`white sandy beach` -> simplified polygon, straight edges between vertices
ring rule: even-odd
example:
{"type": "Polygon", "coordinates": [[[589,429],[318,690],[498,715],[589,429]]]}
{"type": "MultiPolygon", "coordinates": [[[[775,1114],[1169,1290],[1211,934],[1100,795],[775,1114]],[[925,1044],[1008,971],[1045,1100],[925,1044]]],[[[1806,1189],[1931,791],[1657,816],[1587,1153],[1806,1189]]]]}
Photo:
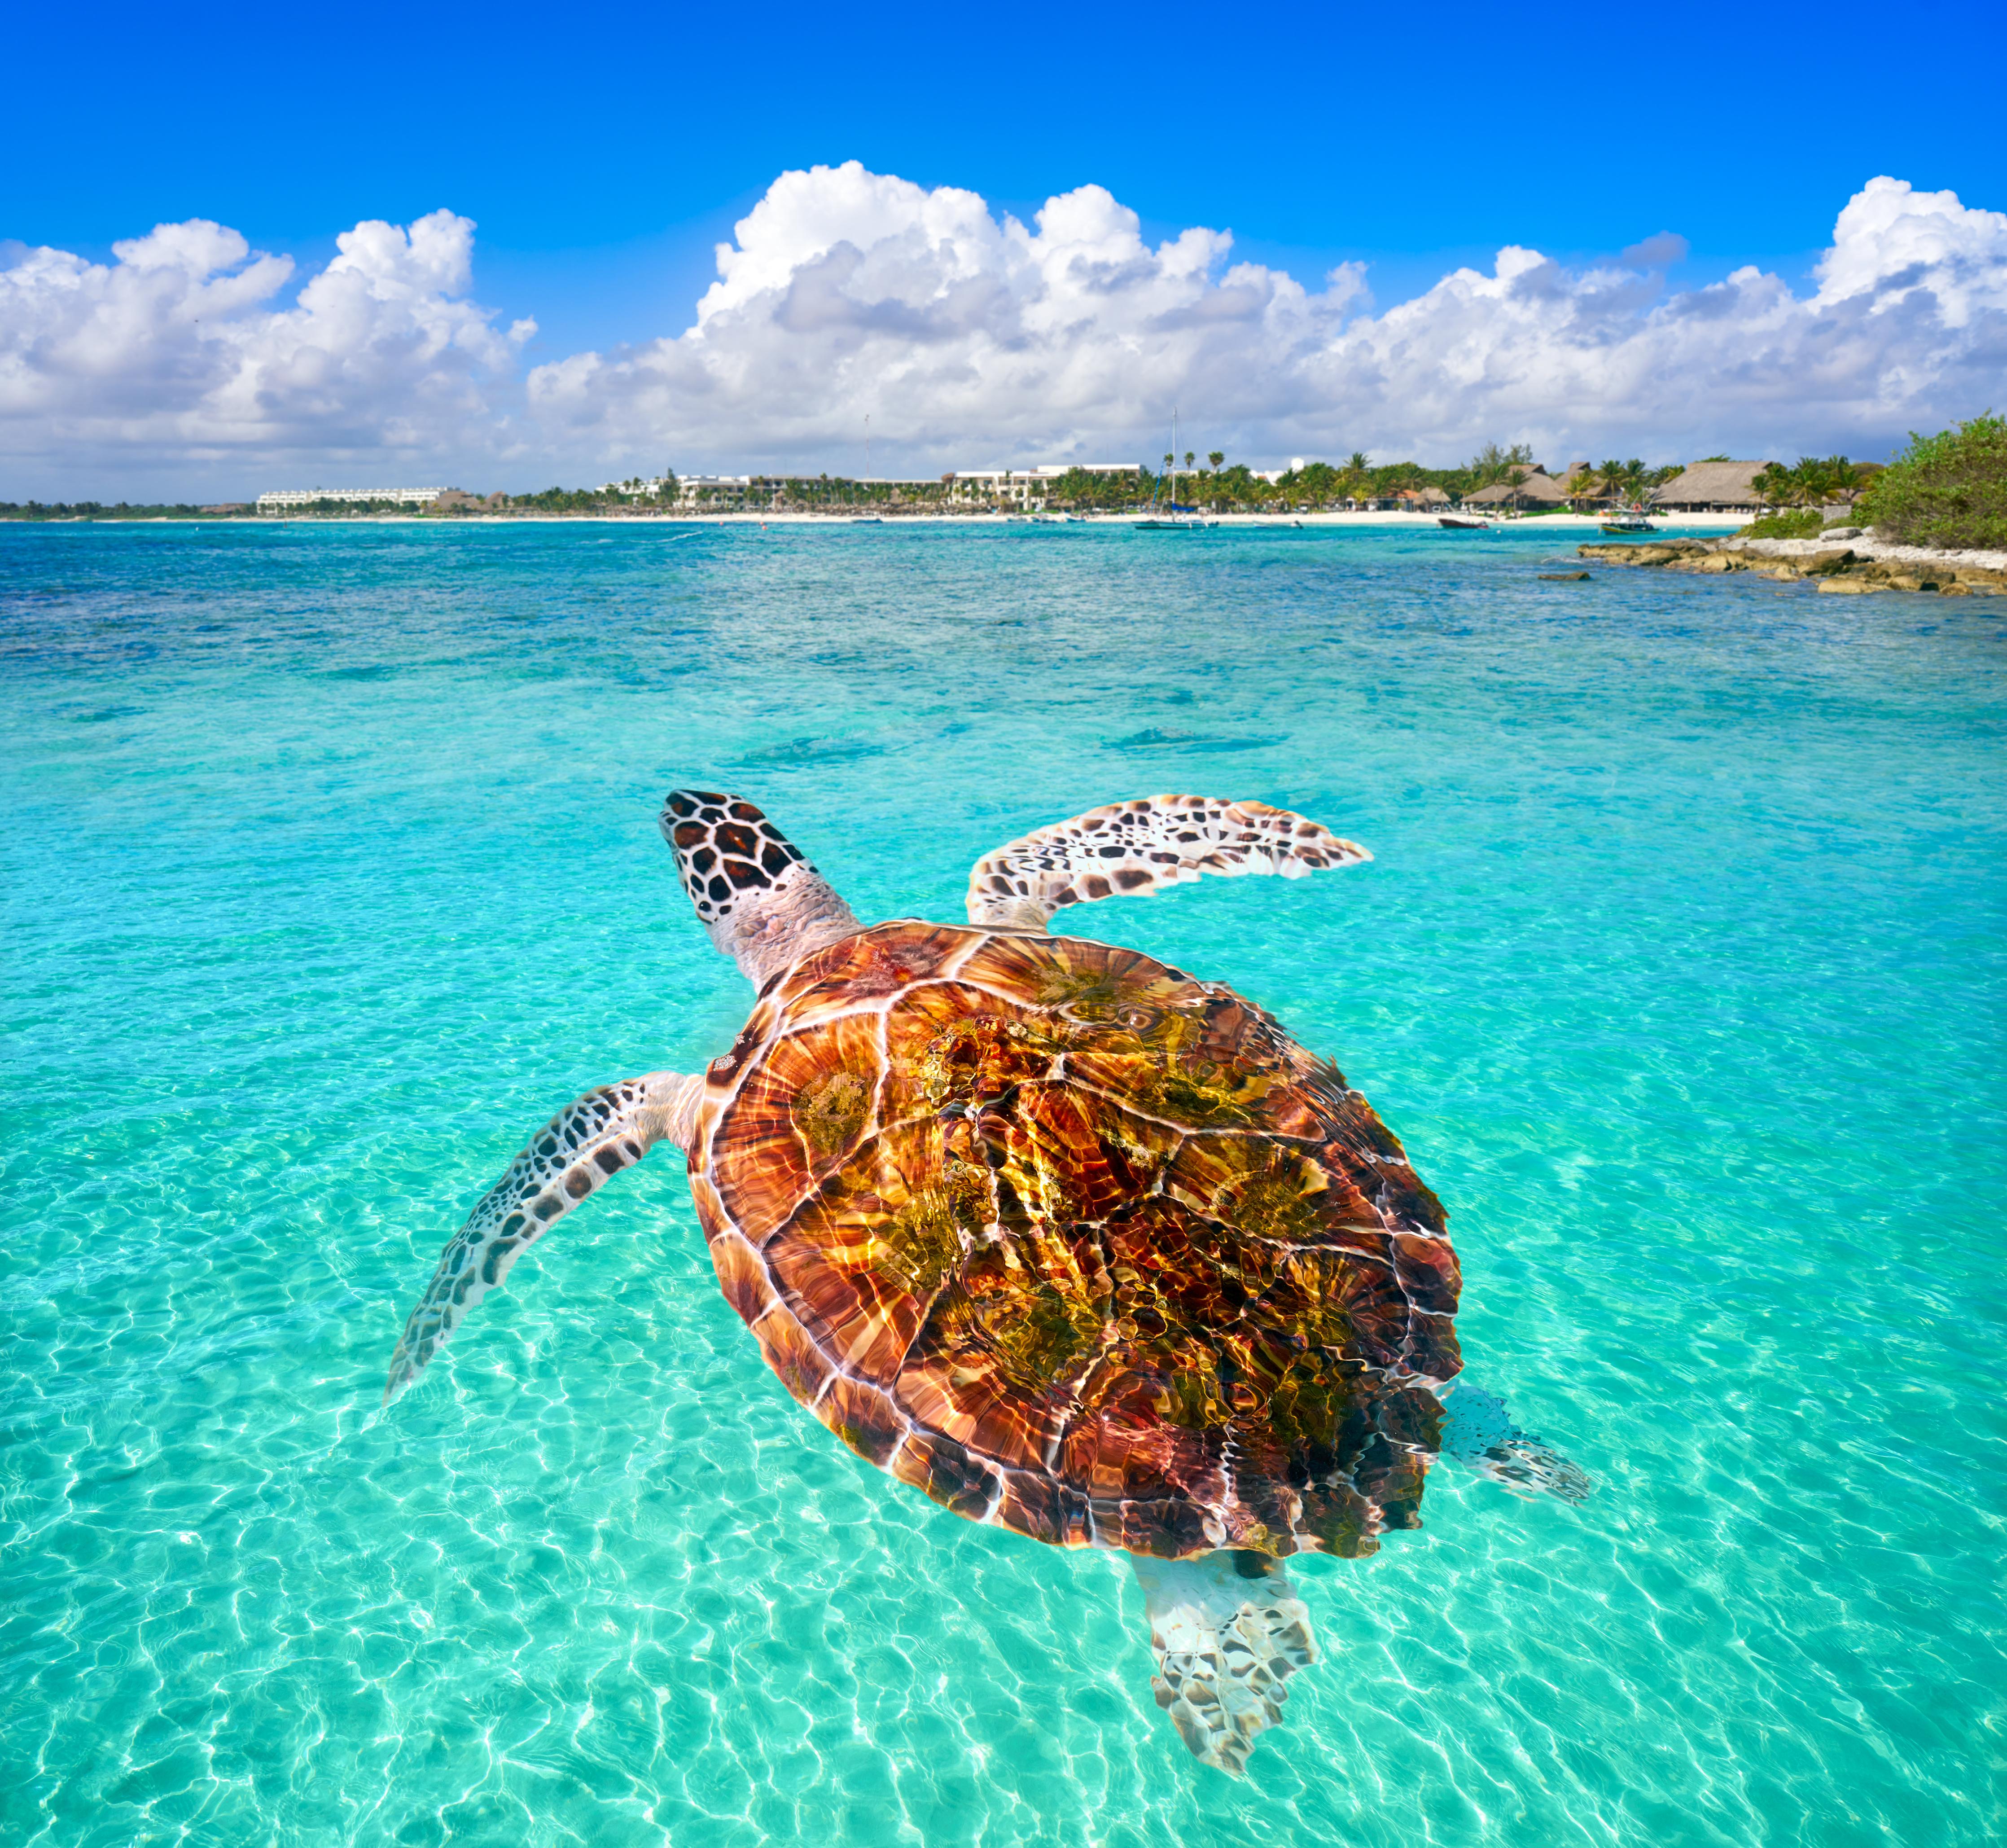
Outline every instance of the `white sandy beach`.
{"type": "MultiPolygon", "coordinates": [[[[453,521],[418,514],[305,515],[298,517],[304,524],[422,524],[429,525],[504,524],[665,524],[692,527],[725,525],[771,527],[781,525],[845,526],[864,524],[957,526],[1028,524],[1028,516],[999,513],[919,514],[898,513],[880,516],[812,512],[738,511],[714,514],[637,513],[592,515],[513,512],[467,516],[453,521]]],[[[1343,511],[1300,513],[1225,513],[1204,517],[1222,528],[1386,527],[1441,530],[1436,514],[1343,511]]],[[[1494,530],[1531,528],[1570,531],[1599,530],[1602,516],[1557,513],[1522,520],[1490,520],[1485,524],[1494,530]]],[[[1654,515],[1667,527],[1730,533],[1748,523],[1748,515],[1734,513],[1654,515]]],[[[1079,524],[1127,527],[1146,517],[1140,512],[1074,516],[1079,524]]],[[[115,524],[201,524],[200,520],[160,520],[115,524]]],[[[263,524],[287,524],[286,516],[266,517],[263,524]]],[[[1030,516],[1028,521],[1053,524],[1053,516],[1030,516]]]]}

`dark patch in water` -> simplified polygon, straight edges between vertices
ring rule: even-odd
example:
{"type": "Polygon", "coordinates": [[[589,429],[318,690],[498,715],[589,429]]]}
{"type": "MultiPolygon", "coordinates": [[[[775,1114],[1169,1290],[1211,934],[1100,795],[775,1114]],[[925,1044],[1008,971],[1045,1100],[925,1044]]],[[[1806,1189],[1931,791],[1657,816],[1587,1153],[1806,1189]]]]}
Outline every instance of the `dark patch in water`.
{"type": "Polygon", "coordinates": [[[140,707],[122,705],[106,707],[68,715],[70,722],[79,724],[101,724],[143,715],[146,709],[140,707]]]}
{"type": "Polygon", "coordinates": [[[742,754],[741,761],[751,764],[801,764],[845,763],[884,754],[884,746],[862,740],[810,737],[796,739],[742,754]]]}
{"type": "Polygon", "coordinates": [[[353,682],[372,682],[389,679],[398,671],[393,665],[380,664],[373,665],[333,668],[324,671],[317,677],[353,682]]]}
{"type": "Polygon", "coordinates": [[[1270,737],[1244,737],[1218,736],[1165,731],[1152,728],[1112,741],[1109,747],[1117,749],[1159,747],[1169,747],[1189,752],[1226,752],[1256,749],[1283,742],[1287,735],[1270,737]]]}
{"type": "Polygon", "coordinates": [[[1260,750],[1266,744],[1280,744],[1289,734],[1283,732],[1272,739],[1222,739],[1201,732],[1169,732],[1153,727],[1131,733],[1124,739],[1112,739],[1107,747],[1112,750],[1152,750],[1155,749],[1173,749],[1176,750],[1260,750]]]}

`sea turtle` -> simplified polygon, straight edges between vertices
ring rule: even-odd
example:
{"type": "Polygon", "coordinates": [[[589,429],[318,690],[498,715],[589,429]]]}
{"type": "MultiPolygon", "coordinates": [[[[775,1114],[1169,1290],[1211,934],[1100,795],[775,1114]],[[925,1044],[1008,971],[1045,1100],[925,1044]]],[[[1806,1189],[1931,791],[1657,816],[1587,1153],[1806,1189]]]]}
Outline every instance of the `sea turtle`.
{"type": "Polygon", "coordinates": [[[1314,823],[1264,804],[1172,795],[1113,805],[1035,831],[985,856],[972,873],[966,927],[908,919],[867,926],[755,806],[735,796],[679,790],[660,817],[684,887],[713,940],[759,991],[733,1048],[697,1077],[659,1071],[589,1092],[540,1131],[450,1243],[394,1354],[385,1401],[407,1387],[523,1250],[613,1175],[665,1140],[681,1148],[719,1282],[788,1391],[859,1454],[959,1514],[1053,1544],[1126,1550],[1146,1596],[1159,1700],[1200,1758],[1238,1775],[1256,1735],[1279,1717],[1287,1677],[1315,1658],[1309,1619],[1281,1561],[1298,1551],[1367,1556],[1388,1529],[1416,1528],[1427,1468],[1445,1449],[1511,1488],[1580,1498],[1589,1479],[1512,1421],[1497,1398],[1464,1384],[1454,1324],[1460,1279],[1441,1206],[1363,1096],[1250,1003],[1139,953],[1049,930],[1060,908],[1219,874],[1303,875],[1371,857],[1314,823]]]}

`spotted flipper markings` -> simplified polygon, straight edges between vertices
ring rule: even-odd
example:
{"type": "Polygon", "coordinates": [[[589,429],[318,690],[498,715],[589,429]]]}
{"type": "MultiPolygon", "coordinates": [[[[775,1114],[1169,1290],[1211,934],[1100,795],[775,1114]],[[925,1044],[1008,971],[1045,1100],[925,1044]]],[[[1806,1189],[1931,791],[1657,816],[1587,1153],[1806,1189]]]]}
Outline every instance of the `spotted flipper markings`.
{"type": "Polygon", "coordinates": [[[386,1406],[418,1375],[485,1293],[499,1286],[521,1253],[612,1175],[640,1160],[654,1143],[666,1138],[687,1145],[702,1080],[661,1071],[589,1092],[559,1113],[517,1158],[502,1180],[484,1196],[445,1251],[430,1285],[410,1317],[392,1361],[383,1398],[386,1406]]]}
{"type": "Polygon", "coordinates": [[[1240,1777],[1257,1737],[1281,1719],[1289,1677],[1317,1659],[1308,1613],[1280,1561],[1253,1552],[1224,1550],[1175,1562],[1131,1554],[1132,1564],[1145,1596],[1157,1673],[1152,1683],[1157,1703],[1167,1712],[1187,1746],[1200,1761],[1240,1777]]]}
{"type": "Polygon", "coordinates": [[[1370,860],[1366,848],[1293,813],[1255,802],[1232,802],[1190,795],[1165,795],[1104,806],[1029,834],[986,855],[972,869],[967,902],[969,920],[976,925],[1039,929],[1064,906],[1114,896],[1149,894],[1170,885],[1194,881],[1205,875],[1273,874],[1289,879],[1370,860]]]}
{"type": "Polygon", "coordinates": [[[1595,1479],[1571,1460],[1550,1447],[1539,1436],[1518,1430],[1504,1399],[1460,1377],[1444,1396],[1443,1448],[1459,1462],[1522,1498],[1544,1494],[1568,1503],[1583,1502],[1594,1492],[1595,1479]]]}

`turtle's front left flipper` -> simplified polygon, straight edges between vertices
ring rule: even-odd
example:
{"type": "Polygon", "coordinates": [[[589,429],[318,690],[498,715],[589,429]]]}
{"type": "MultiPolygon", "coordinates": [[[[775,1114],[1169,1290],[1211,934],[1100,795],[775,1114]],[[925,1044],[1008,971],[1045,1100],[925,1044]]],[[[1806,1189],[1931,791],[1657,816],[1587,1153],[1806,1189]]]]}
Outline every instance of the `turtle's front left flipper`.
{"type": "Polygon", "coordinates": [[[1222,1550],[1176,1562],[1132,1554],[1131,1562],[1145,1594],[1158,1672],[1152,1686],[1159,1705],[1167,1711],[1187,1747],[1201,1761],[1239,1777],[1257,1737],[1280,1719],[1288,1677],[1317,1659],[1307,1613],[1280,1561],[1252,1551],[1222,1550]]]}
{"type": "Polygon", "coordinates": [[[1594,1480],[1580,1466],[1546,1444],[1539,1436],[1518,1430],[1504,1399],[1459,1377],[1444,1395],[1443,1448],[1448,1454],[1513,1493],[1524,1496],[1543,1492],[1571,1504],[1584,1501],[1594,1491],[1594,1480]]]}
{"type": "Polygon", "coordinates": [[[446,1249],[430,1285],[411,1316],[393,1358],[384,1396],[386,1405],[420,1373],[481,1297],[501,1283],[519,1254],[612,1175],[640,1160],[655,1143],[666,1139],[686,1148],[693,1135],[703,1079],[661,1071],[594,1090],[566,1107],[538,1134],[480,1202],[446,1249]]]}

